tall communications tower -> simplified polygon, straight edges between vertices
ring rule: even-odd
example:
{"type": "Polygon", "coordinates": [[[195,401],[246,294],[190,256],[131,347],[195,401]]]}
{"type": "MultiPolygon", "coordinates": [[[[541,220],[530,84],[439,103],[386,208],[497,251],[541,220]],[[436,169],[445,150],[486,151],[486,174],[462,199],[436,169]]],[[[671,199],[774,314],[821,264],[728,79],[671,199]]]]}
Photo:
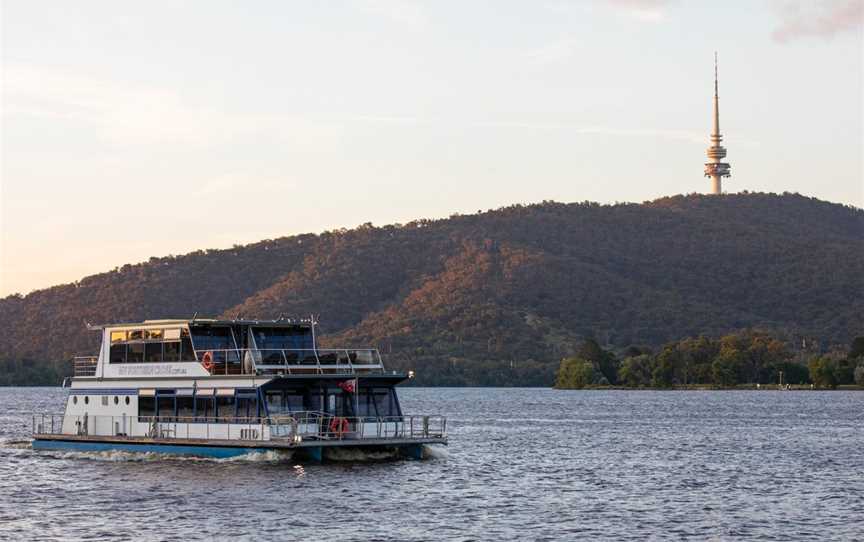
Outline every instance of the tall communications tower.
{"type": "Polygon", "coordinates": [[[722,137],[720,133],[719,114],[718,80],[717,73],[717,54],[715,51],[715,73],[713,107],[713,130],[710,136],[711,143],[707,150],[707,154],[709,162],[705,164],[704,176],[712,178],[712,194],[718,195],[722,193],[722,178],[731,176],[731,168],[730,164],[722,161],[726,154],[726,149],[721,145],[722,137]]]}

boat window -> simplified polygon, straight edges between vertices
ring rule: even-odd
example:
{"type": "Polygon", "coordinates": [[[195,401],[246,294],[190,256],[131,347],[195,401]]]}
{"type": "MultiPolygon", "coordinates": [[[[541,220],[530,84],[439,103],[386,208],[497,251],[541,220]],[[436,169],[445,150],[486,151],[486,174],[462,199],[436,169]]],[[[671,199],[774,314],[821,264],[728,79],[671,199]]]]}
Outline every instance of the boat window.
{"type": "Polygon", "coordinates": [[[190,338],[188,335],[181,338],[181,348],[180,357],[181,361],[196,361],[195,352],[190,338]]]}
{"type": "Polygon", "coordinates": [[[127,331],[112,331],[110,335],[110,339],[111,343],[120,342],[125,341],[127,336],[127,331]]]}
{"type": "Polygon", "coordinates": [[[391,388],[375,388],[372,395],[374,400],[376,410],[378,417],[383,417],[400,416],[401,414],[398,407],[398,403],[395,398],[395,391],[391,388]]]}
{"type": "Polygon", "coordinates": [[[144,356],[144,343],[129,343],[127,346],[127,363],[139,363],[143,362],[144,356]]]}
{"type": "Polygon", "coordinates": [[[167,362],[176,361],[180,360],[180,341],[164,342],[163,345],[163,361],[167,362]]]}
{"type": "Polygon", "coordinates": [[[196,350],[233,350],[235,347],[232,333],[230,327],[205,326],[193,327],[191,330],[193,342],[196,350]]]}
{"type": "Polygon", "coordinates": [[[173,392],[167,392],[160,391],[157,396],[157,415],[161,418],[172,418],[176,415],[175,408],[175,396],[173,392]]]}
{"type": "Polygon", "coordinates": [[[218,419],[217,421],[225,422],[233,419],[235,412],[235,399],[233,395],[229,396],[222,395],[216,397],[216,411],[215,415],[218,419]]]}
{"type": "Polygon", "coordinates": [[[149,420],[140,419],[143,417],[151,417],[156,415],[156,400],[155,396],[149,396],[139,395],[138,402],[138,408],[139,422],[145,422],[149,420]]]}
{"type": "Polygon", "coordinates": [[[110,363],[126,363],[126,356],[127,346],[124,342],[120,344],[111,345],[110,350],[110,354],[109,359],[110,363]]]}
{"type": "Polygon", "coordinates": [[[364,417],[373,417],[377,416],[372,390],[371,388],[360,388],[356,401],[355,409],[356,411],[354,415],[364,417]]]}
{"type": "Polygon", "coordinates": [[[142,340],[143,338],[143,331],[141,330],[133,330],[128,332],[128,340],[132,341],[135,340],[142,340]]]}
{"type": "Polygon", "coordinates": [[[247,395],[239,395],[236,400],[236,416],[242,420],[240,421],[249,421],[250,419],[258,417],[258,406],[257,395],[245,394],[247,395]]]}
{"type": "Polygon", "coordinates": [[[182,396],[178,394],[176,398],[177,417],[183,421],[187,421],[195,415],[195,402],[194,398],[191,394],[182,396]]]}
{"type": "Polygon", "coordinates": [[[127,395],[127,397],[125,397],[125,404],[128,405],[130,404],[130,399],[127,395]]]}
{"type": "Polygon", "coordinates": [[[196,420],[201,421],[213,421],[207,419],[215,416],[214,389],[200,389],[196,391],[195,400],[195,412],[196,420]]]}
{"type": "Polygon", "coordinates": [[[284,398],[286,408],[290,411],[294,411],[299,412],[305,410],[304,405],[304,394],[302,390],[286,390],[284,398]]]}
{"type": "Polygon", "coordinates": [[[159,329],[153,329],[149,330],[144,330],[144,340],[161,340],[163,336],[163,330],[159,329]]]}
{"type": "Polygon", "coordinates": [[[311,390],[305,395],[304,410],[313,411],[324,411],[323,392],[320,388],[311,390]]]}
{"type": "Polygon", "coordinates": [[[352,417],[356,416],[355,411],[355,398],[354,394],[349,394],[342,391],[331,396],[331,399],[335,399],[336,406],[333,412],[340,416],[347,416],[352,417]]]}
{"type": "Polygon", "coordinates": [[[270,415],[276,415],[288,412],[290,411],[284,406],[284,397],[282,391],[269,391],[265,393],[264,398],[267,410],[270,415]]]}
{"type": "Polygon", "coordinates": [[[164,329],[164,340],[180,340],[180,329],[164,329]]]}
{"type": "Polygon", "coordinates": [[[73,396],[73,404],[76,404],[77,405],[78,400],[77,396],[73,396]]]}
{"type": "Polygon", "coordinates": [[[158,342],[152,342],[150,343],[145,343],[145,356],[144,361],[149,362],[163,362],[162,351],[162,343],[158,342]]]}
{"type": "Polygon", "coordinates": [[[255,342],[258,349],[265,350],[305,350],[314,348],[314,345],[311,328],[297,326],[293,327],[255,328],[253,330],[255,342]]]}
{"type": "Polygon", "coordinates": [[[285,414],[292,412],[301,412],[305,410],[304,403],[304,391],[299,389],[275,390],[267,391],[265,395],[265,399],[267,407],[267,412],[272,415],[285,414]]]}

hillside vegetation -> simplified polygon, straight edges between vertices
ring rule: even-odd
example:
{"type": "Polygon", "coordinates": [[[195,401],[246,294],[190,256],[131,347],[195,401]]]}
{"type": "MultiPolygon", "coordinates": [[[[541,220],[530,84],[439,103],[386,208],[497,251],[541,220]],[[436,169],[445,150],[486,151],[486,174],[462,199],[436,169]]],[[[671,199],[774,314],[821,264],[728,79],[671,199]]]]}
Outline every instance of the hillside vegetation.
{"type": "Polygon", "coordinates": [[[655,347],[687,336],[718,336],[750,327],[768,331],[792,345],[804,338],[822,345],[847,344],[864,329],[864,211],[791,194],[742,194],[718,196],[677,196],[640,204],[599,205],[594,203],[518,205],[476,214],[379,227],[366,224],[355,229],[285,237],[225,250],[204,250],[185,255],[156,258],[67,284],[0,300],[0,358],[6,368],[5,382],[42,380],[66,369],[59,361],[96,349],[98,338],[84,329],[84,322],[112,322],[193,315],[261,317],[317,314],[326,345],[379,346],[389,367],[417,369],[420,384],[552,384],[560,359],[575,355],[581,340],[591,336],[606,348],[623,349],[632,345],[655,347]]]}

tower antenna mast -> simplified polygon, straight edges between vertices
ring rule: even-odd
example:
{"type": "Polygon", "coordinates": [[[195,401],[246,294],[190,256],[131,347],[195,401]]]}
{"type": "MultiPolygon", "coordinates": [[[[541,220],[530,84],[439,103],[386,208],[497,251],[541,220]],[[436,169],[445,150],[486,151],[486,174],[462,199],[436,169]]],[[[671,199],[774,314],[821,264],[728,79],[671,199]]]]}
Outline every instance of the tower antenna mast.
{"type": "Polygon", "coordinates": [[[718,70],[718,62],[717,53],[715,50],[714,57],[714,73],[713,120],[713,128],[710,138],[710,145],[707,150],[707,154],[709,161],[705,163],[704,176],[712,179],[712,194],[718,195],[722,193],[722,178],[731,176],[731,168],[730,164],[722,161],[726,155],[726,150],[721,144],[723,138],[720,132],[719,113],[718,70]]]}

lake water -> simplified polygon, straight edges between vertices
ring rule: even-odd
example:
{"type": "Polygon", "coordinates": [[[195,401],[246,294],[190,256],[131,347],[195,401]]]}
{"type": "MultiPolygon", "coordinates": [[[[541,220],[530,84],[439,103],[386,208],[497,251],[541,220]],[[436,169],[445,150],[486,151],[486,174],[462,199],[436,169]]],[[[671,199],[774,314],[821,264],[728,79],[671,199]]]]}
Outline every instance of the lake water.
{"type": "Polygon", "coordinates": [[[117,453],[89,454],[34,452],[27,443],[31,412],[61,412],[65,390],[50,388],[0,388],[0,539],[183,540],[217,539],[342,540],[535,540],[683,538],[797,540],[864,539],[864,392],[560,391],[538,389],[402,389],[401,396],[405,413],[441,413],[449,417],[450,447],[427,460],[360,463],[299,464],[287,457],[257,456],[231,460],[200,460],[117,453]]]}

